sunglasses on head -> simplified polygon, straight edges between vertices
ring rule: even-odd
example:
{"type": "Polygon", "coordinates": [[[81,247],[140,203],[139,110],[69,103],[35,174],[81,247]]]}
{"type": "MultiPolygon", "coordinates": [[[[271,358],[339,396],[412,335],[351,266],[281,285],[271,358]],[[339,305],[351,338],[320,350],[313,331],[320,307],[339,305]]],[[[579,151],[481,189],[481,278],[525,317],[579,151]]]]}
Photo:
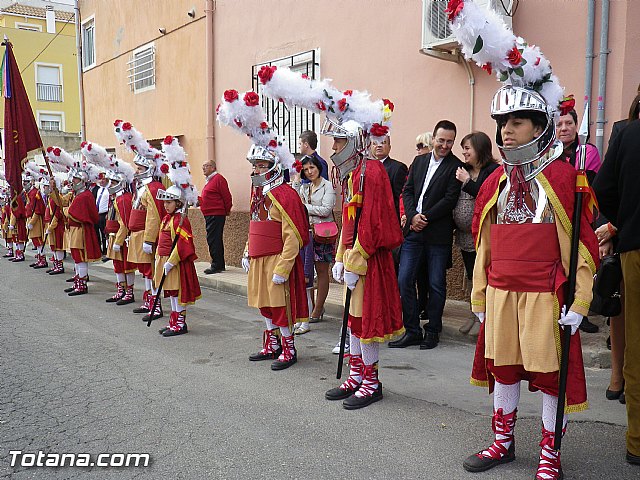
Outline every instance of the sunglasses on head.
{"type": "Polygon", "coordinates": [[[422,143],[418,143],[416,146],[416,150],[420,150],[424,148],[424,144],[422,143]]]}

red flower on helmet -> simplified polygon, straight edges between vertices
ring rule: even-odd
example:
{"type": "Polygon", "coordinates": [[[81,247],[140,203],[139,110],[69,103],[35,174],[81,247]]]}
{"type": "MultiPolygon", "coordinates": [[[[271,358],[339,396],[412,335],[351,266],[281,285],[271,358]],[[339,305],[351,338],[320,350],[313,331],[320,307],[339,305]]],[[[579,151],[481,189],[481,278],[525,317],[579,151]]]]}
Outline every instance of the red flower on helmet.
{"type": "Polygon", "coordinates": [[[378,137],[382,137],[388,134],[389,128],[386,126],[381,125],[377,123],[375,123],[371,126],[370,130],[370,134],[373,136],[378,137]]]}
{"type": "Polygon", "coordinates": [[[383,99],[383,104],[388,107],[391,112],[393,112],[395,107],[393,103],[388,99],[383,99]]]}
{"type": "Polygon", "coordinates": [[[163,143],[166,145],[171,145],[174,139],[171,135],[167,135],[163,141],[163,143]]]}
{"type": "Polygon", "coordinates": [[[80,148],[84,148],[87,144],[87,142],[85,141],[83,141],[80,146],[82,147],[80,148]]]}
{"type": "Polygon", "coordinates": [[[241,128],[243,124],[242,123],[240,120],[236,119],[235,118],[234,123],[240,128],[241,128]]]}
{"type": "Polygon", "coordinates": [[[569,114],[569,112],[575,108],[575,100],[573,95],[569,95],[568,97],[563,98],[559,106],[561,116],[569,114]]]}
{"type": "Polygon", "coordinates": [[[53,149],[53,154],[56,156],[60,156],[61,154],[61,149],[57,147],[53,149]]]}
{"type": "Polygon", "coordinates": [[[307,74],[303,73],[302,75],[301,73],[301,77],[304,79],[309,79],[309,76],[307,74]]]}
{"type": "Polygon", "coordinates": [[[168,164],[164,163],[160,166],[160,171],[164,174],[166,175],[169,171],[169,167],[168,164]]]}
{"type": "Polygon", "coordinates": [[[130,148],[132,151],[137,152],[137,147],[135,145],[131,145],[130,148]]]}
{"type": "Polygon", "coordinates": [[[247,106],[257,106],[259,103],[259,95],[252,91],[248,91],[244,96],[244,101],[247,106]]]}
{"type": "Polygon", "coordinates": [[[444,12],[448,14],[448,20],[452,22],[458,15],[464,7],[464,0],[449,0],[447,7],[444,12]]]}
{"type": "Polygon", "coordinates": [[[124,122],[123,121],[119,119],[117,119],[116,121],[115,119],[114,126],[114,127],[118,127],[120,123],[124,122]]]}
{"type": "Polygon", "coordinates": [[[92,150],[92,145],[90,142],[87,147],[87,150],[90,151],[92,150]]]}
{"type": "Polygon", "coordinates": [[[261,122],[260,127],[263,130],[267,130],[269,128],[267,123],[265,122],[261,122]]]}
{"type": "Polygon", "coordinates": [[[270,140],[270,141],[268,145],[270,147],[275,148],[277,147],[277,143],[275,139],[274,139],[270,140]]]}
{"type": "Polygon", "coordinates": [[[131,123],[127,122],[126,122],[122,124],[122,130],[127,131],[131,129],[132,127],[131,123]]]}
{"type": "Polygon", "coordinates": [[[346,96],[351,96],[353,92],[353,90],[352,90],[348,89],[350,90],[346,90],[342,93],[346,96]]]}
{"type": "Polygon", "coordinates": [[[514,46],[508,53],[507,55],[507,59],[512,66],[519,66],[522,60],[522,56],[520,51],[518,50],[517,46],[514,46]]]}
{"type": "Polygon", "coordinates": [[[224,100],[230,103],[238,99],[240,97],[239,96],[238,92],[234,89],[229,89],[231,90],[226,90],[224,93],[224,100]]]}
{"type": "Polygon", "coordinates": [[[189,184],[188,183],[185,183],[181,184],[181,186],[183,189],[187,189],[189,186],[189,184]]]}
{"type": "Polygon", "coordinates": [[[46,153],[51,153],[53,151],[53,147],[51,146],[49,146],[46,151],[48,152],[46,153]]]}
{"type": "Polygon", "coordinates": [[[266,84],[269,80],[270,81],[273,76],[274,72],[277,70],[277,66],[268,66],[266,65],[262,67],[261,68],[258,73],[258,76],[262,84],[266,84]]]}
{"type": "Polygon", "coordinates": [[[492,64],[489,62],[482,65],[481,68],[489,74],[491,75],[492,73],[492,64]]]}
{"type": "Polygon", "coordinates": [[[293,166],[293,167],[296,171],[296,172],[300,173],[303,167],[302,162],[298,159],[294,161],[293,166]]]}
{"type": "Polygon", "coordinates": [[[341,98],[338,102],[338,107],[341,112],[343,112],[347,110],[348,108],[348,104],[346,99],[345,98],[341,98]]]}

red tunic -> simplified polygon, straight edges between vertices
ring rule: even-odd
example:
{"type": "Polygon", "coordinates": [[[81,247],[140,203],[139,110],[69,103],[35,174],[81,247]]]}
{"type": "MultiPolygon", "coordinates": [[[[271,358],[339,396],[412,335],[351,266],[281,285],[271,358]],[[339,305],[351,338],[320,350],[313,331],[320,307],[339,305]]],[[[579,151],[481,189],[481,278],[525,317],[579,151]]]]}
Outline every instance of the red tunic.
{"type": "MultiPolygon", "coordinates": [[[[492,258],[487,273],[489,285],[505,290],[529,292],[555,292],[560,306],[564,303],[567,275],[563,270],[558,245],[549,243],[550,237],[556,238],[556,225],[525,224],[521,225],[492,225],[492,258]],[[526,252],[519,262],[518,253],[526,252]],[[526,264],[526,274],[522,274],[526,264]]],[[[545,373],[527,372],[520,366],[495,367],[492,360],[485,358],[485,340],[483,323],[478,337],[472,372],[472,384],[487,385],[492,393],[495,382],[494,376],[488,373],[494,371],[528,380],[530,391],[541,390],[557,397],[558,372],[545,373]]],[[[572,225],[576,179],[576,170],[567,163],[555,161],[545,168],[541,174],[548,182],[555,196],[550,198],[558,221],[569,235],[572,225]]],[[[586,386],[579,331],[570,338],[569,366],[566,399],[567,407],[584,405],[586,401],[586,386]]],[[[476,199],[472,230],[476,242],[487,212],[495,205],[501,186],[500,180],[504,173],[503,169],[496,169],[484,183],[476,199]]],[[[579,254],[595,269],[598,263],[598,243],[587,218],[587,210],[583,207],[581,223],[579,254]]],[[[556,342],[559,358],[563,330],[559,329],[560,341],[556,342]]]]}
{"type": "Polygon", "coordinates": [[[197,259],[191,226],[189,220],[185,214],[182,225],[180,225],[181,214],[167,214],[162,221],[158,241],[158,245],[157,256],[169,256],[171,253],[171,247],[176,234],[180,235],[176,244],[176,248],[180,260],[177,266],[179,268],[180,280],[180,288],[178,301],[182,305],[192,304],[201,297],[201,291],[194,263],[197,259]],[[165,230],[164,227],[172,220],[173,230],[165,230]]]}
{"type": "Polygon", "coordinates": [[[28,238],[26,226],[26,196],[24,191],[16,196],[15,201],[11,203],[11,212],[16,219],[14,233],[14,242],[19,243],[26,243],[28,238]]]}
{"type": "Polygon", "coordinates": [[[49,245],[54,250],[63,250],[63,245],[65,229],[65,225],[64,214],[61,208],[58,207],[51,196],[49,196],[44,216],[44,222],[50,225],[54,217],[57,221],[57,224],[54,230],[49,235],[49,245]]]}
{"type": "Polygon", "coordinates": [[[74,197],[69,207],[68,212],[71,226],[82,226],[85,243],[85,261],[95,261],[101,259],[102,255],[94,225],[99,222],[99,216],[95,201],[92,194],[89,190],[85,190],[74,197]]]}
{"type": "Polygon", "coordinates": [[[360,192],[360,176],[362,163],[352,173],[353,193],[351,201],[343,207],[343,228],[342,241],[346,248],[353,248],[353,235],[356,207],[362,205],[358,228],[357,241],[368,255],[362,315],[362,341],[382,341],[403,332],[402,310],[394,264],[391,250],[401,245],[403,239],[395,209],[391,188],[386,171],[382,163],[378,161],[367,161],[365,171],[364,192],[360,192]]]}

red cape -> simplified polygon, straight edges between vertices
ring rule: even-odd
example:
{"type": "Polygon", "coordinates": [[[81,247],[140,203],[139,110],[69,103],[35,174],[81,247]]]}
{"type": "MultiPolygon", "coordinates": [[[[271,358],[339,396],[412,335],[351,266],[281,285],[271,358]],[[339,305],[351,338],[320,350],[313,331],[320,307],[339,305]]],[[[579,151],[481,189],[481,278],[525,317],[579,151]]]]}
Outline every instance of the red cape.
{"type": "Polygon", "coordinates": [[[172,214],[167,214],[163,219],[161,227],[161,231],[168,222],[172,220],[172,241],[175,237],[176,231],[179,236],[176,246],[180,260],[178,264],[180,276],[180,289],[178,301],[182,305],[187,305],[192,304],[201,297],[201,291],[194,263],[197,259],[191,226],[189,219],[185,216],[182,225],[180,226],[180,215],[172,214]]]}
{"type": "Polygon", "coordinates": [[[45,211],[45,205],[41,195],[37,188],[33,187],[27,194],[27,204],[25,209],[25,213],[27,218],[31,218],[34,213],[40,215],[44,215],[45,211]]]}
{"type": "Polygon", "coordinates": [[[368,341],[384,341],[403,332],[402,308],[391,250],[402,244],[403,238],[395,210],[390,182],[383,164],[376,160],[367,160],[365,170],[364,192],[360,192],[360,176],[362,163],[352,173],[353,193],[352,200],[346,210],[348,217],[351,210],[355,216],[355,210],[349,207],[361,204],[362,208],[358,226],[357,241],[368,256],[366,278],[364,292],[362,322],[362,339],[365,343],[368,341]]]}
{"type": "Polygon", "coordinates": [[[147,186],[153,198],[161,220],[164,219],[167,213],[164,207],[164,202],[157,199],[157,192],[161,189],[165,189],[164,185],[160,182],[156,181],[151,181],[147,186]]]}
{"type": "MultiPolygon", "coordinates": [[[[287,222],[295,231],[299,242],[299,248],[301,248],[309,242],[309,226],[307,213],[297,192],[287,184],[283,184],[267,192],[273,203],[278,209],[282,216],[283,222],[287,222]]],[[[294,322],[308,318],[309,314],[304,277],[304,269],[302,259],[299,254],[295,261],[288,280],[290,292],[289,293],[291,308],[291,315],[294,322]]]]}
{"type": "Polygon", "coordinates": [[[132,202],[133,198],[131,193],[126,192],[121,195],[116,197],[115,199],[121,218],[126,226],[128,226],[129,220],[131,214],[132,206],[132,202]]]}
{"type": "Polygon", "coordinates": [[[94,225],[98,223],[99,219],[99,215],[95,200],[92,194],[89,190],[85,190],[74,197],[68,209],[68,215],[77,222],[82,223],[85,241],[85,257],[89,262],[99,260],[102,256],[100,247],[94,225]]]}
{"type": "MultiPolygon", "coordinates": [[[[573,212],[575,202],[576,180],[576,169],[562,160],[555,160],[536,177],[544,188],[556,214],[556,221],[560,223],[571,238],[573,212]]],[[[573,410],[581,410],[586,401],[586,386],[579,331],[570,339],[569,367],[566,400],[568,414],[573,410]]],[[[502,185],[506,177],[503,169],[496,169],[483,184],[476,199],[472,230],[476,247],[478,234],[488,213],[495,205],[502,185]]],[[[587,217],[586,205],[583,205],[581,221],[579,252],[594,273],[599,263],[598,256],[598,243],[587,217]]],[[[494,379],[486,370],[484,335],[484,326],[483,324],[477,341],[471,380],[473,384],[489,387],[489,392],[493,391],[494,379]]],[[[561,307],[565,296],[564,283],[556,293],[561,307]]],[[[560,340],[555,344],[560,348],[563,331],[559,328],[560,340]]],[[[529,389],[535,392],[536,388],[530,385],[529,389]]],[[[557,351],[560,359],[560,350],[557,351]]]]}

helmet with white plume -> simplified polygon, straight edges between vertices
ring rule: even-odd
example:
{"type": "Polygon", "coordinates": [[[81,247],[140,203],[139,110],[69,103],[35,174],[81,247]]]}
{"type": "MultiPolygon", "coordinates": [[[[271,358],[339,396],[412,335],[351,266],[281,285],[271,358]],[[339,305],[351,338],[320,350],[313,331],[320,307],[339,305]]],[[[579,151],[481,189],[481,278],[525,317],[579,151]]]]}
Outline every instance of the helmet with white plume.
{"type": "Polygon", "coordinates": [[[163,159],[162,153],[147,142],[140,132],[135,129],[131,123],[120,120],[114,121],[114,132],[119,141],[135,153],[134,163],[143,169],[136,172],[135,177],[137,180],[141,180],[154,177],[160,177],[163,175],[160,169],[163,159]]]}
{"type": "Polygon", "coordinates": [[[156,197],[159,200],[174,200],[180,202],[179,208],[185,208],[191,205],[195,205],[197,201],[198,193],[196,188],[193,184],[189,164],[186,158],[186,153],[176,137],[168,136],[163,140],[162,149],[164,158],[164,162],[159,169],[166,175],[174,184],[165,190],[158,190],[156,197]]]}

